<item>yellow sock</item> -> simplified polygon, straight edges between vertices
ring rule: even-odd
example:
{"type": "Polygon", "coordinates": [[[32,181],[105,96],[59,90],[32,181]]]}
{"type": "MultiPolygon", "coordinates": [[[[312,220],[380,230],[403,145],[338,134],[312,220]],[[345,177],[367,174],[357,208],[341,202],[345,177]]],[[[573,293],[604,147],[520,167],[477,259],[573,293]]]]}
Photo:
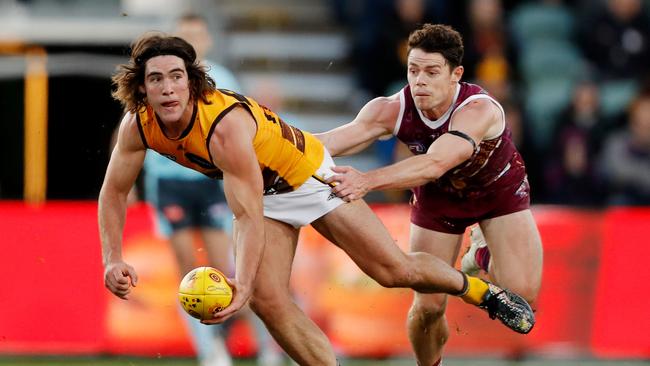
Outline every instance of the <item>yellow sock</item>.
{"type": "Polygon", "coordinates": [[[466,275],[467,280],[468,284],[467,292],[463,295],[461,295],[461,299],[462,299],[466,302],[474,305],[478,305],[483,302],[483,298],[488,290],[488,284],[484,281],[476,277],[466,275]]]}

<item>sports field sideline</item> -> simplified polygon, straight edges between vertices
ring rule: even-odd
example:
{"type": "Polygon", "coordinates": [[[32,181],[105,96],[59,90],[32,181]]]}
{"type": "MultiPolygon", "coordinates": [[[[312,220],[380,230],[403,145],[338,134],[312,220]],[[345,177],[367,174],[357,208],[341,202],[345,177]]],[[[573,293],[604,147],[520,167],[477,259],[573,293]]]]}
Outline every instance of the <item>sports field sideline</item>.
{"type": "MultiPolygon", "coordinates": [[[[198,364],[193,360],[184,358],[139,358],[117,357],[102,357],[92,358],[84,357],[80,358],[64,357],[0,357],[0,366],[39,366],[43,365],[52,366],[194,366],[198,364]]],[[[454,359],[444,359],[444,366],[566,366],[645,366],[650,365],[650,360],[620,361],[585,360],[564,360],[556,359],[515,361],[498,359],[454,359]]],[[[354,360],[342,360],[342,366],[411,366],[416,364],[413,359],[369,360],[352,359],[354,360]]],[[[256,366],[255,360],[237,360],[234,366],[256,366]]]]}

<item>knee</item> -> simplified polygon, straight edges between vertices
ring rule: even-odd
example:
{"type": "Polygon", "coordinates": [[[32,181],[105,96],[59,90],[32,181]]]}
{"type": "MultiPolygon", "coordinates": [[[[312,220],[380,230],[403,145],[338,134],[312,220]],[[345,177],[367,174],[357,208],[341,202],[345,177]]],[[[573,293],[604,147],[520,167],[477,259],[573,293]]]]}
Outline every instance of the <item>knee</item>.
{"type": "Polygon", "coordinates": [[[533,304],[537,299],[539,291],[539,284],[534,282],[520,281],[516,281],[518,282],[510,283],[504,287],[520,296],[526,300],[529,304],[533,304]]]}
{"type": "Polygon", "coordinates": [[[409,321],[416,321],[423,324],[432,324],[444,318],[447,302],[447,296],[442,294],[426,295],[416,294],[412,305],[409,311],[409,321]]]}
{"type": "Polygon", "coordinates": [[[253,295],[249,301],[249,305],[252,311],[263,320],[271,313],[271,309],[277,308],[277,301],[269,297],[265,297],[257,296],[253,295]]]}
{"type": "Polygon", "coordinates": [[[252,311],[264,321],[280,314],[282,310],[286,308],[291,301],[291,297],[289,294],[285,295],[280,295],[280,292],[276,293],[254,293],[249,301],[249,305],[252,311]]]}

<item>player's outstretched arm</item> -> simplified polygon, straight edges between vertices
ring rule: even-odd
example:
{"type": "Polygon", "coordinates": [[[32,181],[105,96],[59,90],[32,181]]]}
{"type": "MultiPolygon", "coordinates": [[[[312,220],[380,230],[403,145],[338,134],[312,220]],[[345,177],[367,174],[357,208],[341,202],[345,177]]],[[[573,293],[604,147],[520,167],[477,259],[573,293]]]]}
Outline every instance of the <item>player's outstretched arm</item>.
{"type": "Polygon", "coordinates": [[[365,149],[373,142],[382,136],[391,134],[399,111],[399,99],[395,96],[390,97],[381,97],[373,99],[364,106],[353,121],[323,133],[313,134],[321,140],[332,156],[342,156],[355,154],[365,149]]]}
{"type": "Polygon", "coordinates": [[[265,246],[263,207],[263,182],[257,157],[253,147],[253,141],[256,131],[256,125],[251,115],[242,108],[235,108],[224,117],[218,124],[210,141],[210,151],[214,162],[224,173],[224,189],[227,201],[236,219],[235,248],[236,257],[235,270],[235,279],[229,281],[233,287],[234,291],[233,299],[230,305],[223,310],[215,314],[214,318],[203,322],[207,324],[221,323],[231,316],[245,305],[252,293],[253,285],[265,246]]]}
{"type": "MultiPolygon", "coordinates": [[[[413,156],[391,165],[364,173],[360,172],[350,166],[340,166],[333,169],[338,174],[329,178],[326,182],[336,184],[332,191],[345,200],[349,201],[362,198],[367,192],[373,190],[406,189],[422,185],[437,179],[451,169],[464,162],[471,157],[474,151],[474,145],[469,141],[456,135],[447,133],[436,139],[429,148],[426,154],[413,156]]],[[[452,119],[452,129],[460,131],[473,140],[475,144],[479,144],[486,135],[499,128],[499,122],[501,117],[499,108],[488,99],[479,99],[458,110],[452,119]]]]}
{"type": "Polygon", "coordinates": [[[142,167],[146,149],[138,132],[134,114],[127,113],[121,122],[116,143],[111,156],[99,196],[98,217],[104,269],[104,280],[106,288],[120,298],[127,299],[132,286],[137,285],[137,275],[134,269],[123,261],[122,254],[122,234],[125,220],[127,196],[137,177],[142,167]]]}

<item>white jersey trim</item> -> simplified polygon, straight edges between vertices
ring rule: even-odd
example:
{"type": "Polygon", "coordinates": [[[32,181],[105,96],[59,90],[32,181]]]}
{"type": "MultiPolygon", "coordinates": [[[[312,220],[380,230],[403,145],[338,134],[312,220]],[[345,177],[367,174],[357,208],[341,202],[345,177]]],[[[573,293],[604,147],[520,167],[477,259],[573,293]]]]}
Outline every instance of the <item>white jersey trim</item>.
{"type": "Polygon", "coordinates": [[[400,108],[395,125],[394,129],[393,130],[393,135],[397,135],[401,126],[401,124],[405,109],[405,102],[404,87],[399,93],[400,104],[400,108]]]}
{"type": "MultiPolygon", "coordinates": [[[[501,128],[499,132],[493,136],[488,136],[483,139],[486,140],[491,140],[496,138],[502,135],[505,130],[506,125],[505,118],[505,112],[503,108],[498,101],[497,101],[492,97],[486,94],[476,94],[469,97],[460,104],[449,117],[452,118],[454,113],[455,113],[470,102],[474,100],[481,99],[488,99],[492,102],[498,107],[501,112],[501,128]]],[[[450,118],[449,126],[450,131],[453,123],[450,118]]]]}

